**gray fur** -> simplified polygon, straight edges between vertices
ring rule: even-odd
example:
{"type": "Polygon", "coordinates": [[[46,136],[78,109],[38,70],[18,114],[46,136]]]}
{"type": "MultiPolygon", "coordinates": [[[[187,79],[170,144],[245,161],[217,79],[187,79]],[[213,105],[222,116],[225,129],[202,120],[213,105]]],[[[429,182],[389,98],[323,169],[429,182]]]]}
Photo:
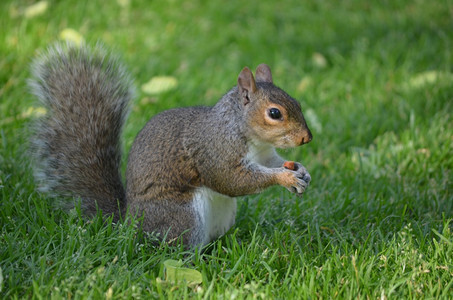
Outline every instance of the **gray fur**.
{"type": "Polygon", "coordinates": [[[72,196],[81,197],[84,210],[89,214],[95,213],[97,205],[106,214],[118,213],[118,205],[125,207],[125,195],[119,172],[121,158],[120,143],[121,130],[128,113],[129,103],[134,94],[129,75],[117,59],[99,45],[91,49],[87,47],[78,47],[68,44],[56,44],[40,55],[32,64],[32,79],[28,81],[32,92],[47,110],[47,115],[35,124],[35,133],[32,143],[32,151],[36,165],[35,174],[42,190],[57,196],[72,196]]]}
{"type": "Polygon", "coordinates": [[[32,69],[33,77],[29,83],[32,91],[49,112],[37,125],[33,141],[33,154],[36,162],[35,173],[42,190],[57,196],[81,197],[84,210],[87,214],[95,214],[98,207],[106,214],[113,214],[116,218],[129,208],[132,214],[144,215],[143,230],[155,232],[172,240],[182,236],[184,243],[191,245],[204,244],[224,233],[233,225],[236,211],[236,203],[233,197],[256,193],[272,185],[281,185],[300,195],[309,183],[310,177],[301,164],[298,170],[283,169],[283,159],[276,154],[274,147],[292,147],[311,141],[311,136],[298,103],[282,90],[273,85],[269,66],[263,65],[258,66],[256,83],[250,70],[245,67],[238,77],[238,85],[225,94],[214,107],[179,108],[166,111],[152,117],[135,139],[129,156],[126,174],[126,191],[123,186],[119,171],[121,158],[120,143],[121,130],[126,118],[133,93],[130,77],[121,64],[99,45],[93,48],[57,44],[35,60],[32,69]],[[285,119],[281,121],[268,120],[268,109],[275,106],[283,110],[285,119]]]}

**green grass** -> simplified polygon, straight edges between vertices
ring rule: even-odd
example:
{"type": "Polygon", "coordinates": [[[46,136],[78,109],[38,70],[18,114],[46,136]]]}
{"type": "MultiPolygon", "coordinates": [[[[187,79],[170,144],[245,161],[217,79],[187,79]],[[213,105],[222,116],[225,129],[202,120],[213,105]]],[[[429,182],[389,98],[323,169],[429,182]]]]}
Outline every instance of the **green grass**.
{"type": "Polygon", "coordinates": [[[51,1],[43,14],[26,19],[23,12],[34,1],[2,1],[0,5],[0,238],[0,298],[199,298],[252,299],[341,298],[346,299],[453,298],[453,119],[453,4],[449,1],[291,1],[132,1],[122,8],[116,1],[88,1],[51,1]],[[314,135],[313,141],[306,146],[283,153],[287,158],[301,161],[312,174],[312,183],[301,200],[282,188],[275,187],[261,194],[240,198],[236,224],[230,232],[201,252],[191,252],[164,244],[156,245],[151,238],[128,223],[116,224],[99,216],[86,221],[77,209],[67,212],[54,209],[51,199],[36,192],[27,154],[28,127],[35,115],[29,108],[35,105],[26,87],[30,61],[39,50],[54,42],[65,28],[75,28],[90,44],[100,40],[122,57],[134,77],[139,91],[124,132],[125,149],[129,149],[134,137],[148,119],[158,112],[177,106],[212,105],[236,82],[237,75],[245,65],[254,68],[264,61],[272,67],[275,82],[300,101],[314,135]],[[166,283],[162,262],[168,259],[182,259],[185,266],[202,272],[203,282],[196,286],[166,283]],[[174,76],[179,81],[175,90],[153,96],[143,94],[140,89],[152,76],[174,76]]]}

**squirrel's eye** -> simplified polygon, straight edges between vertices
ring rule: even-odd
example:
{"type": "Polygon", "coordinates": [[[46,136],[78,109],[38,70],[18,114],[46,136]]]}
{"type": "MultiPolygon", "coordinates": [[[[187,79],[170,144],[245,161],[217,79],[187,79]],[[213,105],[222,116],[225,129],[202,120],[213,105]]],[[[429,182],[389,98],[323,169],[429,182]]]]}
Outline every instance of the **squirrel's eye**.
{"type": "Polygon", "coordinates": [[[268,113],[269,117],[276,120],[281,118],[282,116],[282,115],[279,109],[275,108],[270,108],[272,109],[269,109],[268,113]]]}

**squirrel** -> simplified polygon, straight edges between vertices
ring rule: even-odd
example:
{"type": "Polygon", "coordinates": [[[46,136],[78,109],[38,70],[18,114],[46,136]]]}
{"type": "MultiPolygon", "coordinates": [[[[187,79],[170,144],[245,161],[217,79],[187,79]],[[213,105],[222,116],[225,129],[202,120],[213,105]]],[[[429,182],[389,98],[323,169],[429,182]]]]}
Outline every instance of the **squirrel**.
{"type": "Polygon", "coordinates": [[[226,233],[234,224],[237,204],[235,197],[257,193],[270,186],[279,185],[300,196],[312,180],[305,167],[296,162],[287,162],[277,154],[275,148],[289,148],[306,144],[312,140],[312,135],[305,121],[300,104],[283,90],[274,85],[270,68],[265,63],[258,66],[254,76],[248,67],[243,68],[237,79],[237,85],[229,91],[212,107],[199,106],[170,109],[153,116],[136,137],[129,153],[126,171],[126,186],[124,188],[120,172],[121,156],[121,132],[129,111],[130,103],[135,93],[131,77],[119,59],[99,43],[93,46],[57,43],[33,60],[29,88],[48,112],[37,122],[31,141],[35,175],[40,190],[58,197],[79,197],[84,214],[95,215],[98,209],[118,220],[128,212],[143,216],[143,230],[158,234],[173,242],[181,237],[184,244],[191,246],[204,245],[226,233]]]}

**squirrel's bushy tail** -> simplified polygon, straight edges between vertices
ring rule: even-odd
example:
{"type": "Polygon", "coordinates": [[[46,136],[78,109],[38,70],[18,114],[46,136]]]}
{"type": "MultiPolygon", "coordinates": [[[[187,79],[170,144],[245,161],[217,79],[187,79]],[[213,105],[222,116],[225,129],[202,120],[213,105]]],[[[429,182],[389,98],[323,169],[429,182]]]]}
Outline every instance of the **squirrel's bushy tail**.
{"type": "Polygon", "coordinates": [[[32,77],[29,82],[32,92],[46,109],[47,113],[36,125],[31,149],[35,160],[35,176],[40,185],[40,189],[56,196],[73,196],[81,198],[84,211],[89,214],[95,213],[98,207],[106,214],[114,213],[118,215],[119,208],[125,209],[125,194],[120,173],[121,150],[120,139],[121,130],[128,113],[128,105],[133,95],[131,80],[123,66],[110,54],[99,45],[92,48],[67,44],[56,44],[36,59],[32,66],[32,77]]]}

